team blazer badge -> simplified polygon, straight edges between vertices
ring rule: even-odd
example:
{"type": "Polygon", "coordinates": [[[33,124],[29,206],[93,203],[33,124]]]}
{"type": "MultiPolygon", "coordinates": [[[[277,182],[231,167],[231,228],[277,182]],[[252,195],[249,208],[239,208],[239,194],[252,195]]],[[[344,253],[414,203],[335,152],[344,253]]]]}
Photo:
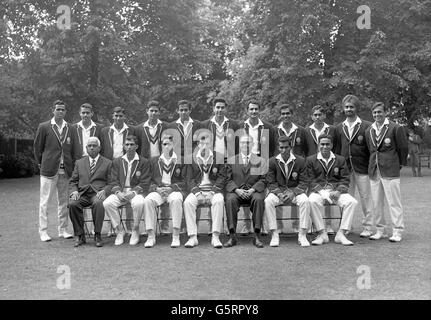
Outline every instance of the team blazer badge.
{"type": "Polygon", "coordinates": [[[136,176],[139,177],[141,176],[141,172],[140,171],[136,171],[136,176]]]}
{"type": "Polygon", "coordinates": [[[66,142],[67,140],[67,144],[70,144],[71,142],[70,137],[67,137],[66,142]]]}
{"type": "Polygon", "coordinates": [[[179,176],[181,172],[181,169],[179,168],[177,168],[175,172],[177,176],[179,176]]]}
{"type": "Polygon", "coordinates": [[[362,135],[359,135],[358,138],[358,142],[361,143],[363,142],[364,138],[362,135]]]}
{"type": "Polygon", "coordinates": [[[296,143],[298,146],[301,142],[301,139],[302,138],[298,137],[296,139],[296,143]]]}
{"type": "Polygon", "coordinates": [[[384,141],[385,145],[388,146],[391,144],[391,139],[390,138],[386,138],[384,141]]]}
{"type": "Polygon", "coordinates": [[[215,166],[212,170],[213,174],[215,174],[219,171],[218,170],[215,166]]]}
{"type": "Polygon", "coordinates": [[[298,176],[298,173],[296,172],[292,172],[292,178],[295,180],[297,180],[298,176]]]}
{"type": "Polygon", "coordinates": [[[334,174],[337,175],[339,174],[339,169],[340,168],[336,167],[334,169],[334,174]]]}

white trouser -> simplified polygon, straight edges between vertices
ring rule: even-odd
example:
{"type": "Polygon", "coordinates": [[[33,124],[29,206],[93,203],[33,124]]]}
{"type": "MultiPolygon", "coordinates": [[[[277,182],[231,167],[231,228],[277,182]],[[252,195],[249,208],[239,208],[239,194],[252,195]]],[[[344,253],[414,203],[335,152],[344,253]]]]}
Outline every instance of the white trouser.
{"type": "Polygon", "coordinates": [[[394,229],[400,231],[404,231],[404,212],[401,201],[400,182],[400,178],[388,179],[377,175],[376,177],[370,179],[371,189],[371,193],[374,205],[375,205],[373,214],[374,218],[374,222],[377,228],[378,229],[383,230],[386,225],[384,217],[384,203],[387,201],[390,216],[394,229]]]}
{"type": "MultiPolygon", "coordinates": [[[[347,193],[342,193],[336,203],[336,204],[343,209],[343,213],[340,225],[340,230],[350,230],[355,210],[355,209],[358,204],[357,200],[347,193]]],[[[309,197],[310,209],[310,213],[313,223],[318,231],[324,230],[324,222],[323,220],[325,207],[324,206],[324,199],[320,193],[312,192],[309,197]]]]}
{"type": "MultiPolygon", "coordinates": [[[[283,203],[278,196],[270,192],[265,199],[265,209],[264,213],[266,217],[268,224],[269,229],[272,231],[277,229],[276,212],[276,205],[282,205],[283,203]]],[[[304,193],[295,197],[291,202],[299,207],[299,227],[302,229],[308,229],[310,220],[310,207],[309,203],[308,198],[305,193],[304,193]]]]}
{"type": "Polygon", "coordinates": [[[373,224],[373,200],[371,196],[370,177],[366,174],[360,174],[352,172],[350,177],[349,194],[354,197],[356,188],[357,187],[360,198],[363,214],[362,224],[365,229],[370,229],[373,224]]]}
{"type": "MultiPolygon", "coordinates": [[[[224,201],[223,194],[217,193],[213,195],[208,192],[204,192],[203,194],[205,198],[211,201],[211,210],[212,228],[212,232],[216,232],[220,233],[222,228],[222,221],[224,210],[224,201]]],[[[187,232],[189,236],[198,234],[197,233],[196,210],[198,205],[198,200],[195,194],[190,193],[184,201],[184,212],[186,223],[187,228],[187,232]]]]}
{"type": "Polygon", "coordinates": [[[58,206],[58,226],[59,230],[68,227],[68,210],[67,208],[69,195],[68,190],[69,177],[65,174],[61,174],[50,178],[44,176],[40,176],[40,194],[39,217],[39,232],[46,231],[48,226],[47,213],[48,205],[54,194],[55,188],[57,192],[58,206]]]}
{"type": "MultiPolygon", "coordinates": [[[[117,207],[128,203],[128,201],[121,201],[116,194],[112,194],[102,202],[104,207],[105,212],[111,221],[112,227],[114,229],[121,223],[120,214],[117,207]]],[[[142,195],[138,194],[131,199],[130,202],[133,212],[133,230],[139,230],[139,225],[142,215],[144,199],[142,195]]]]}
{"type": "Polygon", "coordinates": [[[167,198],[162,197],[158,192],[152,192],[148,194],[144,201],[144,210],[145,214],[146,230],[156,230],[157,216],[157,207],[168,201],[170,211],[172,216],[172,224],[173,228],[181,229],[181,227],[183,208],[182,204],[183,202],[183,196],[181,192],[173,192],[169,194],[167,198]]]}

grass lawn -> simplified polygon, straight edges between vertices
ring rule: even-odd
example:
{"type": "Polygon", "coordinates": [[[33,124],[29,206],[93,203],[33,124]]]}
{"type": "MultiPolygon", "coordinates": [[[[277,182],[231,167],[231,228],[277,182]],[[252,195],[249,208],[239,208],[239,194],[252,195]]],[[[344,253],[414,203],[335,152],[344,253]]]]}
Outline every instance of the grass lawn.
{"type": "MultiPolygon", "coordinates": [[[[258,249],[252,245],[250,237],[240,237],[240,244],[233,248],[217,250],[210,247],[210,237],[203,235],[199,237],[199,246],[192,249],[182,248],[170,249],[170,236],[159,237],[155,248],[145,249],[142,240],[139,245],[132,247],[127,244],[117,247],[113,245],[114,238],[104,238],[105,244],[104,248],[96,248],[92,240],[88,240],[86,245],[75,250],[72,240],[58,239],[56,233],[56,214],[53,207],[49,208],[49,232],[53,239],[50,243],[44,243],[39,240],[38,227],[39,177],[23,179],[0,180],[1,218],[0,235],[0,299],[234,299],[431,299],[431,213],[430,204],[431,170],[423,169],[424,178],[412,178],[409,167],[402,170],[402,199],[404,204],[406,229],[402,243],[391,243],[387,240],[374,241],[359,238],[361,216],[362,212],[358,210],[353,223],[353,233],[349,237],[356,244],[351,247],[344,247],[331,242],[321,247],[299,248],[294,235],[282,237],[279,248],[269,248],[270,237],[264,237],[266,248],[258,249]],[[69,266],[71,274],[71,289],[57,289],[57,280],[62,274],[56,272],[61,265],[69,266]],[[370,288],[358,289],[357,281],[363,274],[362,268],[369,270],[371,277],[370,288]]],[[[184,234],[181,239],[182,245],[187,241],[184,234]]]]}

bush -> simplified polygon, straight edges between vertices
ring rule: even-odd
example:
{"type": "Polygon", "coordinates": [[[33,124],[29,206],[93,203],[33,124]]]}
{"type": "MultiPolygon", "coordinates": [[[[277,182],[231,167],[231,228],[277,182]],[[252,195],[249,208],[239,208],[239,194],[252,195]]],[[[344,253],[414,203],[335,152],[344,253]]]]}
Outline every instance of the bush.
{"type": "Polygon", "coordinates": [[[5,178],[12,178],[31,177],[39,172],[38,166],[36,162],[30,154],[18,153],[15,155],[5,155],[0,158],[0,177],[5,178]]]}

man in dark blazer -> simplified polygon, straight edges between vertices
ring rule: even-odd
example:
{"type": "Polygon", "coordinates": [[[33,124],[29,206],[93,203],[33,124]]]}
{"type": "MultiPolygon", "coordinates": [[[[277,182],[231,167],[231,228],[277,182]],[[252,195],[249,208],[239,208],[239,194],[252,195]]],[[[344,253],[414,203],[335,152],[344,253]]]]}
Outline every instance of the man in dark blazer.
{"type": "Polygon", "coordinates": [[[237,141],[235,133],[239,128],[239,124],[234,120],[227,118],[226,115],[228,106],[226,100],[222,98],[216,98],[213,102],[213,110],[214,116],[210,119],[202,122],[201,127],[210,131],[212,138],[212,149],[216,156],[216,164],[225,163],[228,158],[232,158],[237,152],[237,141]]]}
{"type": "Polygon", "coordinates": [[[372,218],[373,204],[371,196],[370,181],[368,174],[368,167],[370,155],[365,137],[365,132],[371,124],[371,122],[358,118],[357,112],[360,106],[360,101],[356,96],[348,94],[342,100],[343,109],[346,116],[346,120],[338,124],[335,128],[335,138],[336,144],[334,147],[334,153],[342,155],[345,159],[350,172],[350,179],[349,192],[354,198],[356,188],[358,190],[362,207],[363,215],[362,224],[363,230],[360,234],[361,237],[368,237],[372,235],[371,228],[373,224],[372,218]]]}
{"type": "Polygon", "coordinates": [[[172,240],[171,247],[176,248],[180,246],[180,241],[179,237],[183,212],[183,199],[185,198],[187,190],[186,182],[187,176],[187,169],[189,165],[183,164],[183,159],[176,154],[173,150],[173,137],[165,134],[162,138],[162,156],[151,159],[151,182],[148,196],[144,200],[145,223],[148,237],[144,247],[149,248],[154,246],[156,242],[155,234],[157,219],[157,207],[166,202],[169,204],[169,209],[172,216],[172,240]]]}
{"type": "Polygon", "coordinates": [[[58,199],[58,222],[59,220],[58,233],[59,237],[68,238],[73,238],[73,235],[66,231],[68,224],[68,181],[73,171],[75,161],[79,155],[79,146],[75,141],[72,127],[63,119],[66,113],[66,105],[62,100],[57,100],[53,103],[52,110],[54,117],[50,120],[39,125],[34,142],[34,153],[36,161],[40,168],[40,177],[41,181],[40,192],[39,219],[39,231],[40,239],[45,242],[52,240],[47,231],[48,224],[47,217],[47,211],[49,202],[54,194],[53,190],[56,190],[58,199]]]}
{"type": "Polygon", "coordinates": [[[372,107],[372,114],[375,121],[367,130],[365,135],[370,153],[370,158],[368,170],[370,178],[371,190],[374,206],[374,221],[376,224],[377,232],[369,238],[375,240],[386,237],[385,233],[384,204],[387,200],[390,215],[393,225],[392,236],[388,239],[392,242],[397,242],[401,241],[404,228],[404,210],[401,202],[400,181],[400,170],[403,165],[407,165],[408,143],[404,128],[386,118],[388,110],[384,103],[380,102],[376,102],[372,107]]]}
{"type": "Polygon", "coordinates": [[[148,116],[148,120],[141,124],[135,127],[135,133],[138,138],[139,143],[139,147],[138,149],[141,156],[149,159],[160,156],[162,148],[161,147],[161,138],[163,131],[167,128],[168,124],[166,122],[159,120],[160,114],[160,105],[158,101],[152,100],[147,104],[146,112],[148,116]]]}
{"type": "Polygon", "coordinates": [[[76,134],[75,140],[78,142],[81,155],[77,158],[80,158],[87,155],[87,140],[91,137],[97,137],[100,141],[102,126],[93,122],[92,118],[94,114],[92,105],[89,103],[85,103],[80,106],[80,113],[81,121],[73,125],[74,131],[76,134]]]}
{"type": "Polygon", "coordinates": [[[320,245],[329,241],[327,233],[325,230],[323,219],[325,202],[330,204],[334,203],[343,208],[343,213],[339,229],[335,237],[334,241],[343,245],[354,245],[351,241],[346,238],[346,232],[350,230],[355,210],[358,203],[348,192],[349,186],[349,179],[350,173],[346,163],[345,158],[332,152],[333,144],[333,140],[332,136],[323,134],[319,136],[318,141],[320,151],[316,154],[306,158],[306,169],[307,179],[310,183],[310,191],[309,200],[312,220],[319,234],[316,239],[312,241],[312,245],[320,245]]]}
{"type": "Polygon", "coordinates": [[[306,234],[309,227],[310,215],[310,208],[307,195],[308,181],[306,180],[305,159],[292,153],[292,148],[290,139],[283,134],[278,140],[279,148],[280,152],[277,156],[270,158],[268,172],[266,176],[266,181],[269,192],[265,199],[265,213],[272,236],[270,246],[275,247],[279,247],[279,236],[277,228],[276,213],[276,206],[284,204],[294,204],[299,206],[299,221],[300,229],[298,233],[298,243],[303,247],[311,246],[306,237],[306,234]]]}
{"type": "Polygon", "coordinates": [[[125,231],[120,222],[120,217],[117,208],[122,205],[130,203],[133,211],[133,228],[130,240],[130,245],[136,245],[139,241],[139,225],[141,220],[143,207],[144,198],[148,192],[151,177],[150,168],[150,164],[148,160],[138,155],[136,151],[138,146],[137,144],[138,140],[136,136],[130,135],[127,136],[124,144],[124,148],[126,152],[124,156],[114,159],[112,163],[110,188],[112,193],[103,203],[106,213],[109,217],[113,228],[117,235],[114,245],[119,245],[123,244],[124,240],[125,231]]]}
{"type": "Polygon", "coordinates": [[[240,153],[236,155],[234,160],[228,159],[228,163],[226,166],[227,171],[226,198],[226,210],[227,222],[229,230],[229,239],[223,246],[230,247],[237,244],[236,232],[238,211],[241,204],[250,204],[250,209],[252,213],[252,219],[254,227],[254,234],[253,243],[257,248],[262,248],[263,244],[260,239],[260,234],[264,210],[265,186],[265,175],[267,172],[267,162],[262,158],[251,152],[253,141],[252,137],[248,135],[242,135],[239,140],[240,153]]]}
{"type": "Polygon", "coordinates": [[[100,140],[96,137],[90,137],[87,141],[87,151],[88,155],[83,157],[75,163],[75,167],[71,178],[69,182],[70,199],[69,206],[69,213],[73,226],[76,239],[74,247],[77,247],[86,243],[84,228],[84,221],[83,208],[91,205],[95,235],[94,239],[97,247],[103,247],[101,233],[105,213],[104,212],[103,202],[110,193],[109,179],[111,168],[111,161],[99,155],[100,149],[100,140]]]}
{"type": "Polygon", "coordinates": [[[207,204],[211,205],[212,232],[212,237],[211,244],[216,248],[222,248],[222,244],[220,241],[219,236],[222,230],[222,225],[224,210],[224,198],[223,194],[226,181],[226,175],[224,162],[220,164],[216,163],[217,156],[211,150],[211,139],[209,135],[202,134],[199,144],[199,148],[195,154],[195,160],[193,164],[189,166],[187,181],[189,192],[188,196],[184,201],[184,213],[187,227],[187,231],[189,238],[185,246],[190,248],[198,245],[197,234],[196,212],[198,204],[207,204]]]}
{"type": "Polygon", "coordinates": [[[135,129],[132,127],[130,127],[125,123],[126,117],[124,108],[120,107],[115,107],[113,110],[113,123],[111,126],[103,128],[101,131],[101,150],[100,154],[107,158],[111,160],[123,156],[125,152],[123,146],[125,142],[126,137],[130,135],[135,135],[135,129]]]}

